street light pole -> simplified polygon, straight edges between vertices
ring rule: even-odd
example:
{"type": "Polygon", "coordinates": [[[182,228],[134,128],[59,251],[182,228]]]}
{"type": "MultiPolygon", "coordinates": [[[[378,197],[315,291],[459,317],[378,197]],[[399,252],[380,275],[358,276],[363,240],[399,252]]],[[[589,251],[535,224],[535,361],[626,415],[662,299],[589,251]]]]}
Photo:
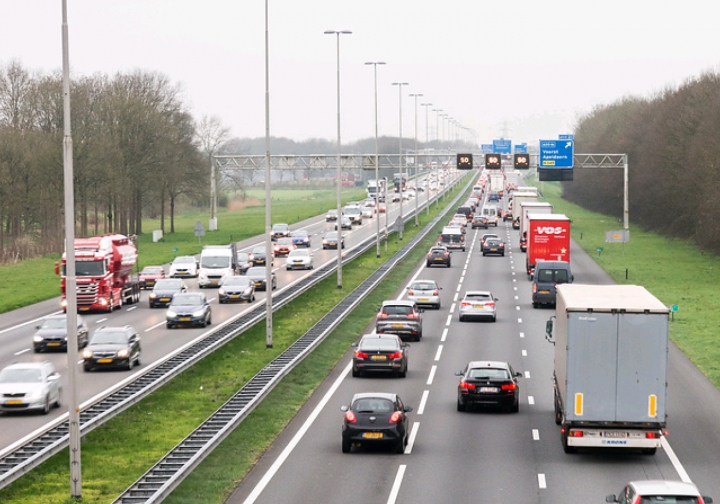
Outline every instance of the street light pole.
{"type": "Polygon", "coordinates": [[[439,148],[439,142],[440,138],[439,133],[439,120],[440,112],[444,112],[443,111],[442,109],[433,109],[433,110],[436,114],[436,122],[435,139],[438,144],[438,150],[439,148]]]}
{"type": "MultiPolygon", "coordinates": [[[[426,196],[426,212],[429,217],[429,207],[430,205],[429,200],[430,196],[428,175],[429,173],[429,169],[426,156],[425,168],[426,176],[425,175],[426,186],[425,190],[426,196]]],[[[425,130],[426,136],[425,148],[427,149],[429,145],[428,111],[428,107],[434,105],[431,103],[421,103],[420,105],[425,107],[425,112],[426,126],[425,130]]]]}
{"type": "Polygon", "coordinates": [[[419,194],[418,165],[418,141],[417,136],[418,97],[423,97],[423,94],[417,93],[412,93],[408,95],[414,98],[414,144],[415,142],[414,151],[415,183],[415,226],[419,226],[418,205],[419,194]]]}
{"type": "Polygon", "coordinates": [[[265,246],[266,252],[265,268],[266,302],[266,348],[273,348],[272,295],[272,263],[273,251],[271,235],[271,179],[270,134],[269,55],[269,11],[268,0],[265,0],[265,246]]]}
{"type": "Polygon", "coordinates": [[[400,180],[400,195],[399,199],[400,203],[400,217],[401,225],[399,231],[399,240],[403,240],[403,230],[404,226],[403,213],[403,173],[402,169],[403,163],[402,140],[402,87],[409,84],[405,82],[396,82],[391,85],[398,86],[399,94],[399,158],[400,180]]]}
{"type": "Polygon", "coordinates": [[[376,237],[376,257],[380,258],[380,224],[379,201],[379,193],[380,189],[379,180],[379,168],[378,125],[378,98],[377,75],[377,65],[385,65],[385,62],[366,62],[365,65],[373,65],[374,69],[374,99],[375,121],[375,178],[376,182],[375,197],[375,209],[377,222],[376,223],[377,228],[376,237]]]}
{"type": "Polygon", "coordinates": [[[337,142],[338,146],[337,167],[337,225],[338,231],[337,264],[337,287],[342,289],[342,247],[340,246],[342,242],[342,219],[341,196],[341,189],[342,183],[341,178],[342,174],[341,165],[341,129],[340,96],[340,35],[345,34],[352,34],[351,31],[344,30],[338,31],[328,30],[323,33],[329,35],[336,35],[337,45],[337,133],[338,137],[337,142]]]}

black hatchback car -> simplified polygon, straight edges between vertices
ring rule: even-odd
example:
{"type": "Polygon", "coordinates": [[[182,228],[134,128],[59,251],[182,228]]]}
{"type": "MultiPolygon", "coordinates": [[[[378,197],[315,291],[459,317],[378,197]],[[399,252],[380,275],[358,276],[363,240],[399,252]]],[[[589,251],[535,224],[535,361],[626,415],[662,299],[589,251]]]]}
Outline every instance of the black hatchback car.
{"type": "Polygon", "coordinates": [[[406,413],[413,411],[411,407],[405,406],[397,394],[372,392],[355,394],[349,406],[342,406],[341,410],[345,412],[342,428],[342,453],[349,453],[353,445],[357,446],[379,444],[389,445],[398,454],[404,453],[409,434],[409,420],[406,413]]]}
{"type": "Polygon", "coordinates": [[[488,238],[482,242],[482,256],[493,254],[504,256],[505,250],[505,245],[503,241],[498,238],[488,238]]]}
{"type": "Polygon", "coordinates": [[[397,376],[402,378],[406,377],[408,365],[408,354],[407,349],[409,345],[403,342],[396,334],[368,334],[361,337],[359,342],[351,344],[356,349],[353,358],[352,377],[358,377],[369,371],[391,372],[397,376]]]}
{"type": "MultiPolygon", "coordinates": [[[[67,341],[67,316],[63,314],[50,316],[44,319],[42,323],[36,327],[36,332],[33,337],[33,351],[37,353],[44,351],[56,350],[61,351],[67,351],[68,346],[67,341]]],[[[88,345],[89,335],[88,327],[82,316],[77,314],[77,334],[78,348],[83,348],[88,345]]]]}
{"type": "Polygon", "coordinates": [[[167,278],[157,280],[152,290],[149,294],[149,307],[151,308],[168,306],[176,294],[182,293],[187,291],[187,287],[183,281],[179,279],[173,279],[167,278]]]}
{"type": "Polygon", "coordinates": [[[166,312],[166,327],[171,328],[185,325],[205,327],[211,324],[212,318],[211,309],[208,301],[204,293],[195,292],[185,293],[175,295],[166,312]]]}
{"type": "Polygon", "coordinates": [[[481,228],[488,229],[489,225],[488,218],[481,214],[475,214],[472,220],[471,227],[472,229],[481,228]]]}
{"type": "MultiPolygon", "coordinates": [[[[248,269],[245,276],[253,281],[256,290],[267,291],[266,280],[266,266],[261,266],[259,267],[253,267],[248,269]]],[[[274,290],[277,288],[277,282],[276,277],[274,272],[271,272],[271,289],[274,290]]]]}
{"type": "Polygon", "coordinates": [[[119,327],[102,327],[96,330],[82,354],[85,372],[103,368],[123,368],[129,370],[135,365],[140,365],[140,338],[136,330],[132,326],[127,325],[119,327]]]}
{"type": "Polygon", "coordinates": [[[507,411],[515,413],[519,412],[519,398],[520,392],[518,380],[523,374],[514,371],[512,367],[506,362],[494,361],[470,361],[463,371],[459,371],[454,374],[462,377],[458,385],[457,410],[464,411],[471,406],[495,406],[500,407],[507,411]]]}
{"type": "Polygon", "coordinates": [[[427,255],[426,262],[426,266],[430,267],[434,265],[443,265],[447,267],[451,267],[451,256],[450,252],[448,248],[444,246],[433,246],[430,250],[427,255]]]}

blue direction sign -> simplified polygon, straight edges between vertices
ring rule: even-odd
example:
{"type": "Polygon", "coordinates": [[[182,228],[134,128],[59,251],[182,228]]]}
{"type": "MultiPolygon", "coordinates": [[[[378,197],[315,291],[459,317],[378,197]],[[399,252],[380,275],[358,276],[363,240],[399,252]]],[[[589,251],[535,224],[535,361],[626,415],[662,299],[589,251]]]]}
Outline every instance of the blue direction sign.
{"type": "Polygon", "coordinates": [[[544,168],[573,168],[574,139],[568,139],[566,140],[540,140],[539,159],[539,167],[544,168]]]}
{"type": "Polygon", "coordinates": [[[494,139],[493,142],[493,153],[504,154],[511,154],[512,141],[508,139],[494,139]]]}
{"type": "Polygon", "coordinates": [[[481,153],[484,154],[489,154],[494,152],[493,149],[493,145],[491,144],[481,144],[481,153]]]}
{"type": "Polygon", "coordinates": [[[572,140],[574,139],[574,135],[572,134],[561,134],[557,137],[561,140],[572,140]]]}
{"type": "Polygon", "coordinates": [[[514,153],[527,153],[527,143],[523,143],[519,144],[516,144],[514,147],[514,153]]]}

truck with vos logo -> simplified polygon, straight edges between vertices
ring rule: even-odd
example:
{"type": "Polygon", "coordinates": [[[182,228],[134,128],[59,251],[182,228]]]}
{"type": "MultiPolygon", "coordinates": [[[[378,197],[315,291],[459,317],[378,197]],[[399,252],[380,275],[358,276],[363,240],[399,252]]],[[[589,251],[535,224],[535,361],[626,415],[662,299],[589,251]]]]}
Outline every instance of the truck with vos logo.
{"type": "Polygon", "coordinates": [[[567,216],[560,214],[540,214],[528,213],[526,269],[528,276],[531,279],[538,260],[553,261],[561,261],[570,262],[570,220],[567,216]]]}

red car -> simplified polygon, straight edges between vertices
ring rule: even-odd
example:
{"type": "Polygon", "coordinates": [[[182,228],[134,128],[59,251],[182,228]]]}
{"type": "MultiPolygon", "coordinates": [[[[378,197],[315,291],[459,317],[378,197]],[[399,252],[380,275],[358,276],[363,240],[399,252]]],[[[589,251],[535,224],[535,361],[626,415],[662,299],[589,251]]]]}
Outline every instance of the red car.
{"type": "Polygon", "coordinates": [[[386,204],[381,202],[381,203],[378,204],[378,212],[381,213],[386,213],[386,204]]]}
{"type": "Polygon", "coordinates": [[[282,256],[287,256],[289,253],[297,248],[292,238],[279,238],[274,245],[273,253],[275,257],[282,256]]]}
{"type": "Polygon", "coordinates": [[[162,266],[145,266],[139,276],[139,284],[141,289],[151,289],[154,287],[157,280],[162,279],[166,277],[164,270],[162,266]]]}

